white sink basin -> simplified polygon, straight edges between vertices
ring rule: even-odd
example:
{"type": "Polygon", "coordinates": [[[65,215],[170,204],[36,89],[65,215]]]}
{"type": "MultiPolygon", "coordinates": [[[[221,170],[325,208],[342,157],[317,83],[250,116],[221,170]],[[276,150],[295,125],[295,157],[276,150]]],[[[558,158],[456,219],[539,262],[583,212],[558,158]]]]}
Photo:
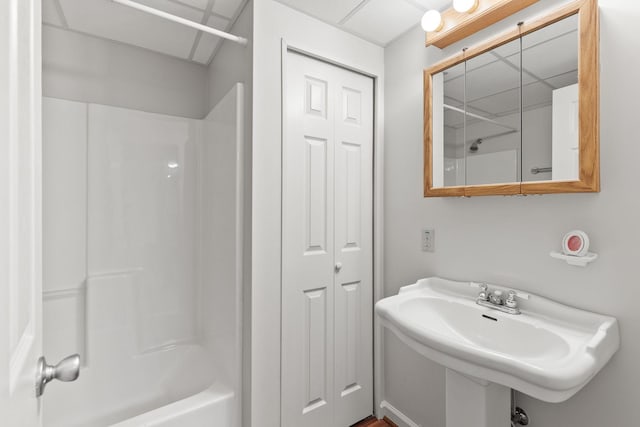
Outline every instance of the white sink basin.
{"type": "MultiPolygon", "coordinates": [[[[518,315],[504,313],[475,303],[479,289],[468,282],[456,282],[439,278],[421,279],[415,284],[401,288],[398,295],[380,300],[376,305],[376,312],[384,325],[396,334],[401,340],[426,357],[455,371],[521,391],[538,399],[549,402],[560,402],[569,398],[584,386],[608,361],[619,347],[619,333],[616,319],[563,305],[538,296],[521,294],[529,299],[519,301],[522,313],[518,315]]],[[[491,289],[508,290],[503,287],[490,285],[491,289]]]]}

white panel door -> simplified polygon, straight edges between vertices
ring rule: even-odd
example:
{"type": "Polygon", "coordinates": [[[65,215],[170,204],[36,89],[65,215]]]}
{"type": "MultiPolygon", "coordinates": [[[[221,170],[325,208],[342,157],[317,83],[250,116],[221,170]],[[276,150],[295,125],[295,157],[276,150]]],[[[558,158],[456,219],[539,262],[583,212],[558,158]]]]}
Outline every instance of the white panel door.
{"type": "Polygon", "coordinates": [[[347,426],[372,413],[372,152],[373,100],[371,79],[292,52],[287,57],[284,110],[285,118],[283,155],[282,326],[282,427],[347,426]]]}
{"type": "Polygon", "coordinates": [[[552,180],[579,180],[579,118],[578,111],[579,107],[578,100],[578,84],[574,84],[553,91],[552,108],[552,180]]]}
{"type": "Polygon", "coordinates": [[[41,425],[39,401],[35,396],[35,368],[42,349],[41,318],[42,233],[41,190],[41,91],[40,0],[5,0],[0,3],[0,384],[0,424],[15,427],[33,427],[41,425]]]}
{"type": "Polygon", "coordinates": [[[333,177],[335,92],[330,90],[332,67],[322,63],[313,63],[314,67],[309,69],[309,59],[296,55],[288,55],[285,109],[287,126],[284,141],[283,176],[282,333],[282,426],[325,426],[332,417],[333,405],[333,316],[334,186],[333,177]]]}
{"type": "Polygon", "coordinates": [[[373,374],[372,310],[373,306],[372,283],[372,240],[373,220],[372,216],[373,196],[373,82],[370,78],[335,67],[337,95],[335,113],[335,150],[334,163],[335,205],[334,212],[335,234],[334,323],[335,336],[334,347],[335,358],[334,385],[335,406],[334,426],[339,427],[348,426],[371,414],[373,405],[373,374]]]}

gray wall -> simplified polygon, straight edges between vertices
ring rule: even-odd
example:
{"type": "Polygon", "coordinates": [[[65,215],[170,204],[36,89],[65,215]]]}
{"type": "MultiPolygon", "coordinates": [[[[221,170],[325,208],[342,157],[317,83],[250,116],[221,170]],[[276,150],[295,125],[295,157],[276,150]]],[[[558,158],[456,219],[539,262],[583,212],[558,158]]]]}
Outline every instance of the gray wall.
{"type": "Polygon", "coordinates": [[[207,104],[207,68],[202,65],[128,45],[43,25],[43,96],[83,102],[110,105],[150,112],[200,119],[208,113],[207,104]]]}
{"type": "MultiPolygon", "coordinates": [[[[634,73],[640,66],[640,39],[635,28],[640,17],[640,3],[623,0],[600,0],[601,36],[601,161],[602,191],[598,194],[570,194],[516,197],[441,198],[425,199],[422,195],[422,68],[462,48],[462,42],[444,52],[423,46],[424,33],[417,27],[385,48],[385,178],[385,295],[396,294],[399,287],[421,278],[435,275],[453,279],[487,281],[516,287],[577,307],[616,316],[620,322],[622,345],[618,354],[584,389],[565,403],[549,404],[518,394],[518,402],[532,418],[531,427],[618,427],[638,425],[634,417],[639,402],[640,362],[640,288],[637,277],[640,203],[631,182],[635,180],[640,151],[635,124],[640,106],[640,84],[634,73]],[[559,249],[562,235],[573,228],[583,229],[590,235],[593,249],[601,258],[586,268],[573,267],[550,257],[548,252],[559,249]],[[420,252],[420,229],[428,226],[436,229],[436,253],[420,252]]],[[[422,358],[387,332],[384,365],[385,399],[424,427],[444,427],[444,372],[441,367],[422,358]]],[[[488,37],[527,16],[560,5],[561,1],[541,0],[537,5],[465,41],[469,45],[488,37]]]]}

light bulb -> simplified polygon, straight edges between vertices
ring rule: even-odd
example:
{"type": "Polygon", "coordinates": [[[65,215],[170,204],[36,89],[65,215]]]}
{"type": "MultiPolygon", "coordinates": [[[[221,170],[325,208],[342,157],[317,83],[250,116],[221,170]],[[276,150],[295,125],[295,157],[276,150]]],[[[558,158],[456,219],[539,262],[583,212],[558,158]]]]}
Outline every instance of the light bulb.
{"type": "Polygon", "coordinates": [[[462,13],[470,13],[474,11],[477,7],[478,5],[478,0],[453,0],[453,7],[457,12],[462,13]]]}
{"type": "Polygon", "coordinates": [[[428,10],[423,16],[421,20],[421,25],[424,31],[429,32],[439,31],[443,26],[443,22],[442,17],[439,11],[435,10],[428,10]]]}

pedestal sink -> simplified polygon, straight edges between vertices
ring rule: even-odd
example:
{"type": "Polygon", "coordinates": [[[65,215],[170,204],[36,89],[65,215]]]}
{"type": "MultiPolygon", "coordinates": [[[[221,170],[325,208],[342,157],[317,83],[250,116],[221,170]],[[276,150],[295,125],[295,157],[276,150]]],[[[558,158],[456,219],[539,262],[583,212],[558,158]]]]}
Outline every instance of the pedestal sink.
{"type": "MultiPolygon", "coordinates": [[[[374,307],[381,323],[417,352],[447,368],[447,427],[506,427],[510,426],[510,388],[547,402],[561,402],[567,400],[588,383],[609,360],[620,346],[617,319],[571,307],[537,296],[517,291],[520,314],[510,314],[476,304],[478,284],[471,282],[458,282],[434,277],[420,280],[414,284],[401,288],[399,294],[380,300],[374,307]]],[[[511,288],[489,285],[491,289],[507,292],[511,288]]]]}

